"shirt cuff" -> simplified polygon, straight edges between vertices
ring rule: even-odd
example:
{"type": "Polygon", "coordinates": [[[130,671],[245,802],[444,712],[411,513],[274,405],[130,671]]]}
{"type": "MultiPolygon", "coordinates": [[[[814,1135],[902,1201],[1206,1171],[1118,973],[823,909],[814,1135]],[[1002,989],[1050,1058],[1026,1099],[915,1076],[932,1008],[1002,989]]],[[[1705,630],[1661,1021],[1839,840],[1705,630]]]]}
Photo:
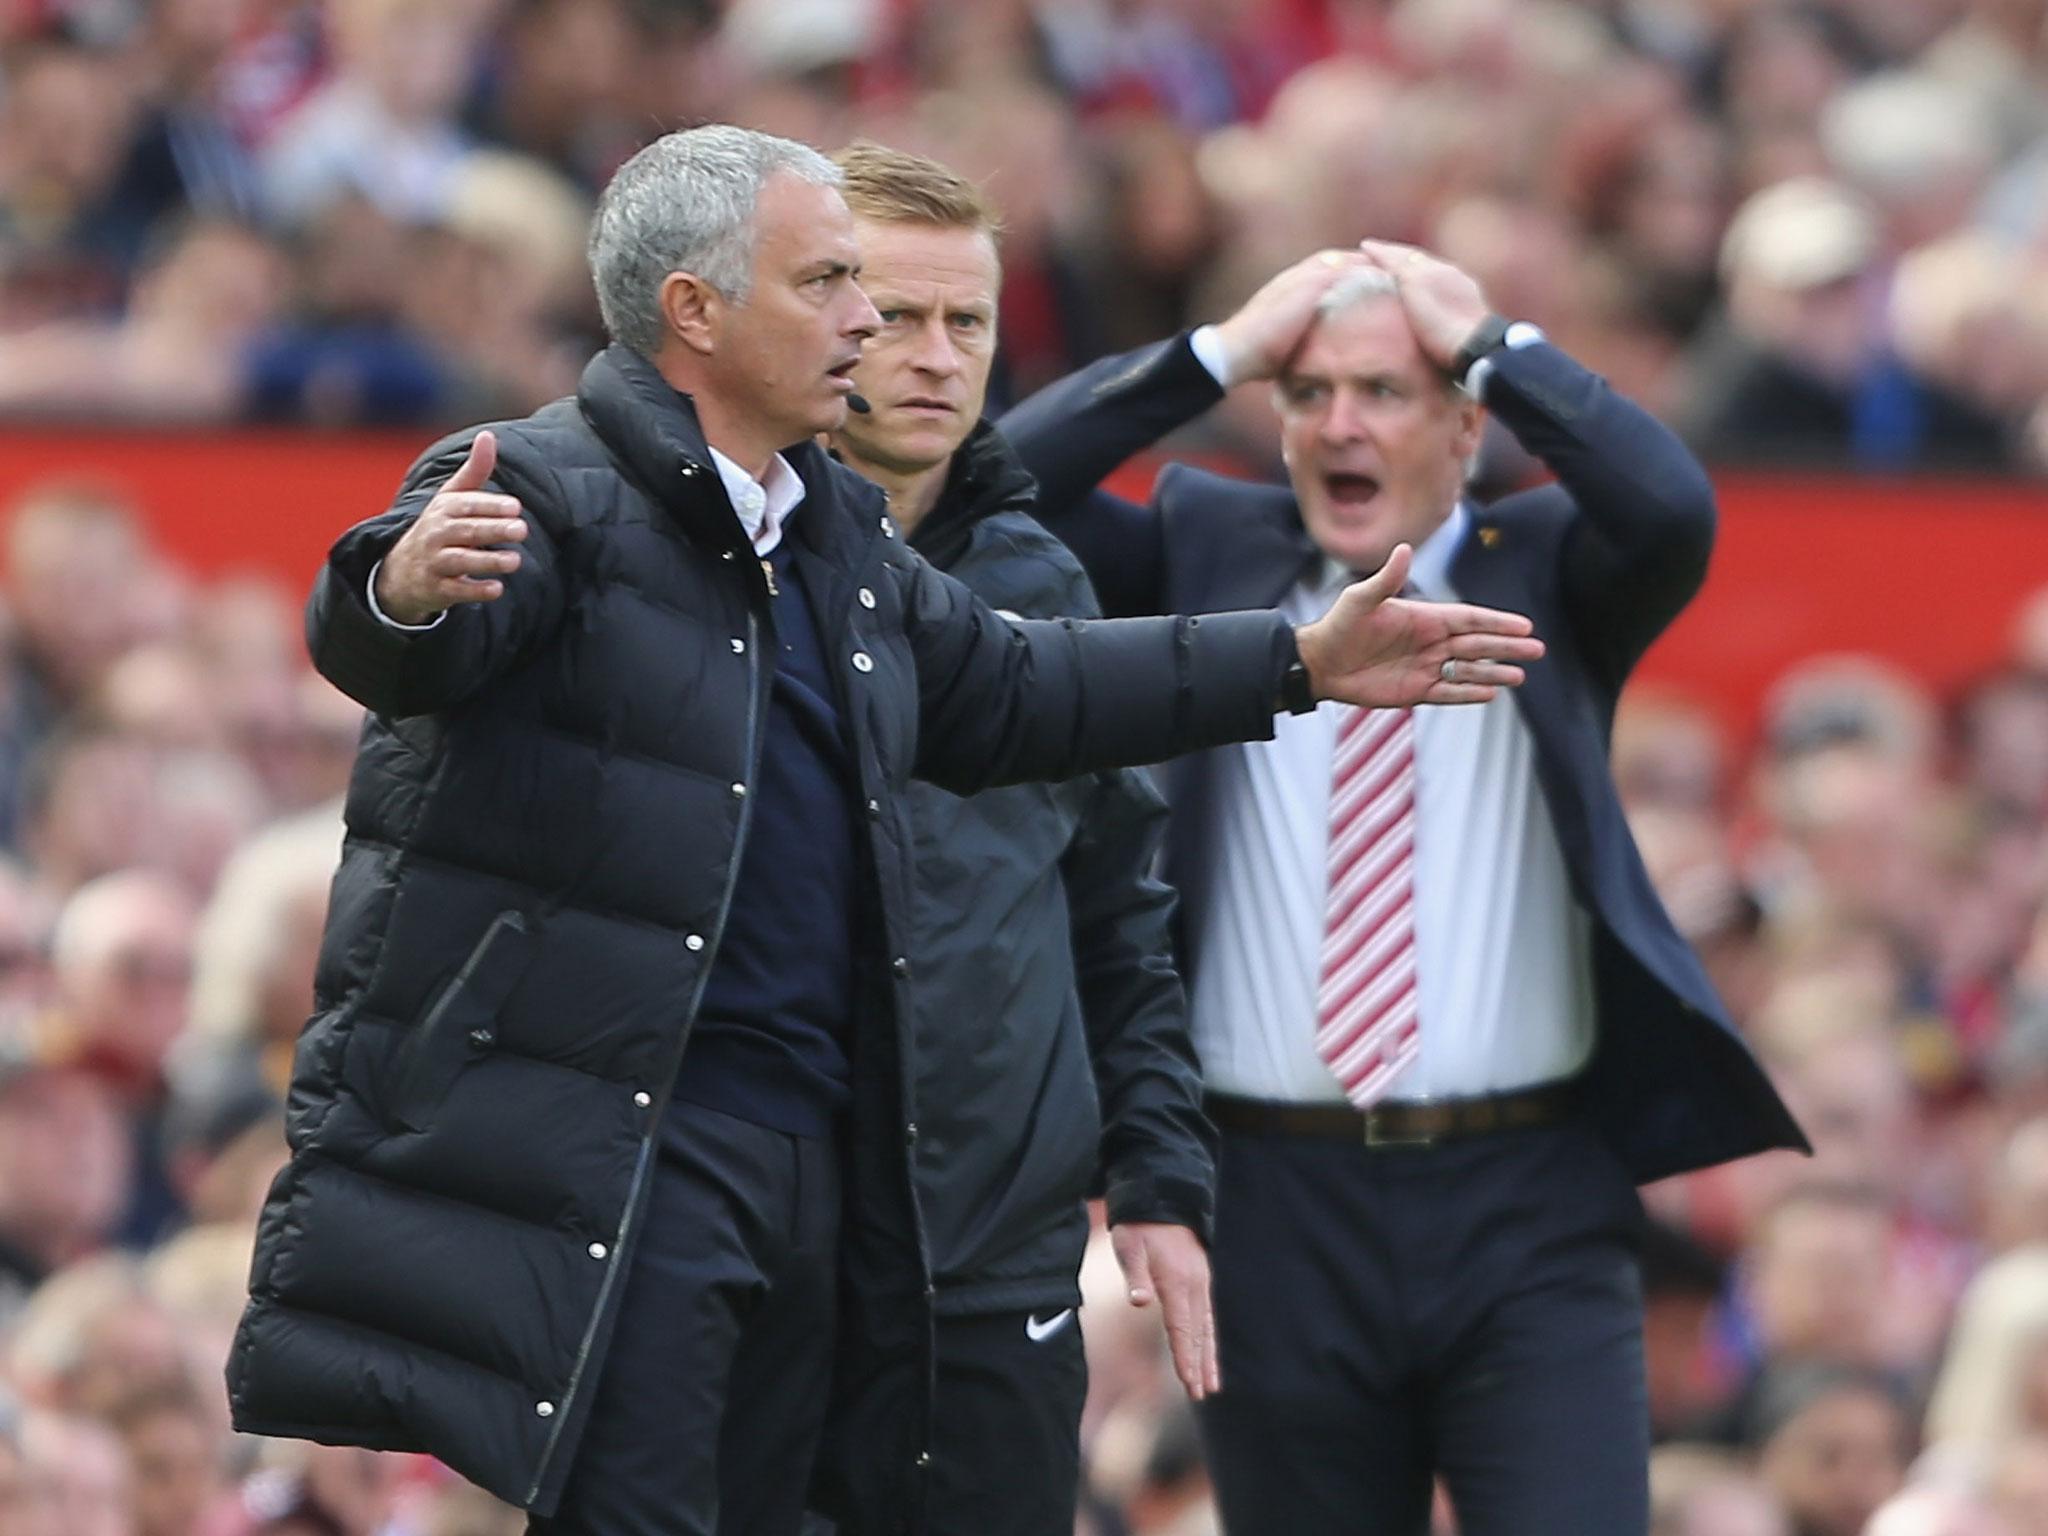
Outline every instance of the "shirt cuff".
{"type": "Polygon", "coordinates": [[[375,587],[382,563],[381,558],[371,569],[365,591],[368,607],[375,618],[389,628],[407,632],[423,632],[437,627],[446,617],[446,610],[437,613],[427,622],[420,624],[404,624],[390,618],[381,608],[375,596],[375,587]]]}
{"type": "Polygon", "coordinates": [[[1209,324],[1197,328],[1189,335],[1189,346],[1195,357],[1220,387],[1227,390],[1231,387],[1228,364],[1217,326],[1209,324]]]}
{"type": "MultiPolygon", "coordinates": [[[[1503,338],[1503,346],[1512,349],[1518,349],[1546,340],[1544,332],[1532,322],[1518,321],[1508,327],[1503,338]]],[[[1484,403],[1484,390],[1493,370],[1493,359],[1489,356],[1480,358],[1472,364],[1465,381],[1465,388],[1474,399],[1484,403]]]]}

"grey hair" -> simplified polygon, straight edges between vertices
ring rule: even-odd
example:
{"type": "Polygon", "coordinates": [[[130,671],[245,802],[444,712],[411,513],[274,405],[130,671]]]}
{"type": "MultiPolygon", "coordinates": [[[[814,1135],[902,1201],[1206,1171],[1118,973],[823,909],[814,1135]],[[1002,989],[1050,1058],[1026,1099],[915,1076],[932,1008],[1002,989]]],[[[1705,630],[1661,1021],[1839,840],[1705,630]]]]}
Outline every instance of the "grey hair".
{"type": "Polygon", "coordinates": [[[1335,280],[1322,296],[1317,305],[1318,316],[1331,315],[1371,298],[1397,296],[1398,290],[1394,277],[1381,268],[1368,266],[1351,269],[1335,280]]]}
{"type": "Polygon", "coordinates": [[[839,186],[843,175],[829,159],[805,144],[732,125],[714,124],[665,134],[632,156],[614,175],[601,196],[588,241],[588,258],[603,320],[611,339],[649,357],[660,349],[666,329],[660,303],[660,284],[674,271],[692,272],[730,302],[744,302],[750,290],[755,240],[754,215],[761,188],[774,175],[785,171],[812,185],[839,186]]]}

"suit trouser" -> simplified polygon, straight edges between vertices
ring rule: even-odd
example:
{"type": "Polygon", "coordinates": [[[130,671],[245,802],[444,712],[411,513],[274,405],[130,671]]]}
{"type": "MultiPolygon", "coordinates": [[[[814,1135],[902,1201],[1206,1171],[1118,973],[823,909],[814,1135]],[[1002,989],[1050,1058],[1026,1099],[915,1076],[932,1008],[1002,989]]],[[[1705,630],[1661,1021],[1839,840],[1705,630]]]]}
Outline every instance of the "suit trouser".
{"type": "Polygon", "coordinates": [[[1202,1423],[1226,1530],[1237,1536],[1424,1536],[1435,1476],[1444,1479],[1464,1536],[1643,1536],[1647,1523],[1648,1428],[1636,1238],[1642,1207],[1624,1169],[1588,1126],[1578,1122],[1410,1149],[1372,1148],[1339,1140],[1225,1133],[1212,1260],[1224,1391],[1201,1406],[1202,1423]]]}
{"type": "Polygon", "coordinates": [[[830,1389],[840,1197],[839,1153],[833,1139],[793,1136],[687,1103],[675,1103],[665,1116],[653,1188],[596,1394],[556,1517],[529,1522],[529,1536],[796,1536],[830,1389]]]}

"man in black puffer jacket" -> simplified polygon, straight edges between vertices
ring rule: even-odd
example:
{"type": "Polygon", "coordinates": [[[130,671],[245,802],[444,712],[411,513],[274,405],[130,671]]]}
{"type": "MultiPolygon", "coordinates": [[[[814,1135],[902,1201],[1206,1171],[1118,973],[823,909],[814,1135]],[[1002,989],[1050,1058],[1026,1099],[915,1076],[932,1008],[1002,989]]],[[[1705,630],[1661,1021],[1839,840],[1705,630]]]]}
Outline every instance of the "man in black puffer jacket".
{"type": "MultiPolygon", "coordinates": [[[[1171,947],[1173,893],[1151,875],[1164,832],[1165,804],[1141,769],[958,796],[931,784],[913,785],[908,799],[918,881],[910,942],[916,972],[914,1182],[935,1293],[935,1407],[926,1511],[931,1536],[1067,1536],[1073,1525],[1079,1474],[1078,1428],[1087,1386],[1077,1278],[1089,1231],[1084,1195],[1104,1193],[1115,1242],[1139,1296],[1159,1295],[1185,1385],[1198,1395],[1212,1385],[1206,1246],[1215,1158],[1171,947]]],[[[836,454],[881,486],[910,547],[1002,612],[1027,618],[1100,617],[1092,589],[1074,556],[1031,517],[1036,485],[992,425],[979,420],[995,350],[999,270],[994,212],[974,185],[934,161],[870,143],[837,154],[862,253],[862,283],[881,318],[854,378],[866,402],[832,438],[836,454]]],[[[858,1460],[858,1440],[874,1406],[865,1396],[848,1402],[829,1439],[828,1471],[858,1460]]],[[[843,1536],[890,1529],[891,1511],[864,1507],[839,1526],[843,1536]]]]}
{"type": "MultiPolygon", "coordinates": [[[[627,162],[607,189],[591,237],[592,266],[613,345],[590,363],[577,397],[429,449],[389,510],[340,538],[312,596],[307,627],[316,664],[371,711],[348,794],[346,842],[287,1108],[291,1155],[258,1226],[249,1305],[228,1362],[229,1400],[242,1430],[430,1453],[534,1515],[534,1531],[592,1536],[794,1532],[822,1417],[835,1319],[870,1362],[926,1358],[930,1319],[905,1156],[911,869],[901,796],[913,772],[961,791],[1142,761],[1269,732],[1276,700],[1306,709],[1317,692],[1375,704],[1482,697],[1538,649],[1507,616],[1398,600],[1399,557],[1327,620],[1295,632],[1272,613],[1093,624],[1007,622],[904,547],[876,490],[809,442],[840,423],[860,343],[876,326],[835,167],[805,147],[731,127],[670,134],[627,162]]],[[[916,1405],[870,1427],[878,1475],[918,1477],[929,1429],[916,1405]]]]}

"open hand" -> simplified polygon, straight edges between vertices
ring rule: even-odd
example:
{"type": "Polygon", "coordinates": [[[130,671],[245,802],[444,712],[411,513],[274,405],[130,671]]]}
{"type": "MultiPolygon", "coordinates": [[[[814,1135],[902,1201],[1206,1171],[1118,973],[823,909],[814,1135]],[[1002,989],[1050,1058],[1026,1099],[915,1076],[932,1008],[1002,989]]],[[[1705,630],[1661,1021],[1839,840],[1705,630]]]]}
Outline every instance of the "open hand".
{"type": "Polygon", "coordinates": [[[1348,588],[1325,618],[1297,629],[1297,643],[1314,695],[1368,707],[1482,703],[1494,697],[1499,687],[1520,685],[1524,676],[1520,663],[1534,662],[1545,653],[1527,617],[1471,605],[1406,599],[1395,596],[1406,580],[1412,553],[1407,544],[1398,545],[1380,571],[1348,588]],[[1444,663],[1455,663],[1447,679],[1444,663]]]}
{"type": "Polygon", "coordinates": [[[1198,1401],[1222,1388],[1210,1288],[1210,1268],[1207,1252],[1192,1229],[1168,1223],[1133,1221],[1111,1227],[1112,1249],[1125,1278],[1131,1303],[1141,1309],[1159,1300],[1176,1374],[1190,1398],[1198,1401]]]}
{"type": "Polygon", "coordinates": [[[385,556],[376,575],[377,606],[392,620],[407,625],[423,624],[454,604],[494,600],[503,594],[503,578],[518,569],[522,559],[518,549],[494,547],[522,542],[528,533],[517,497],[483,490],[495,466],[495,434],[480,431],[465,459],[385,556]]]}
{"type": "Polygon", "coordinates": [[[1276,378],[1313,326],[1321,300],[1333,284],[1347,273],[1375,264],[1363,251],[1323,250],[1294,264],[1267,281],[1237,312],[1217,325],[1216,332],[1226,359],[1229,385],[1276,378]]]}

